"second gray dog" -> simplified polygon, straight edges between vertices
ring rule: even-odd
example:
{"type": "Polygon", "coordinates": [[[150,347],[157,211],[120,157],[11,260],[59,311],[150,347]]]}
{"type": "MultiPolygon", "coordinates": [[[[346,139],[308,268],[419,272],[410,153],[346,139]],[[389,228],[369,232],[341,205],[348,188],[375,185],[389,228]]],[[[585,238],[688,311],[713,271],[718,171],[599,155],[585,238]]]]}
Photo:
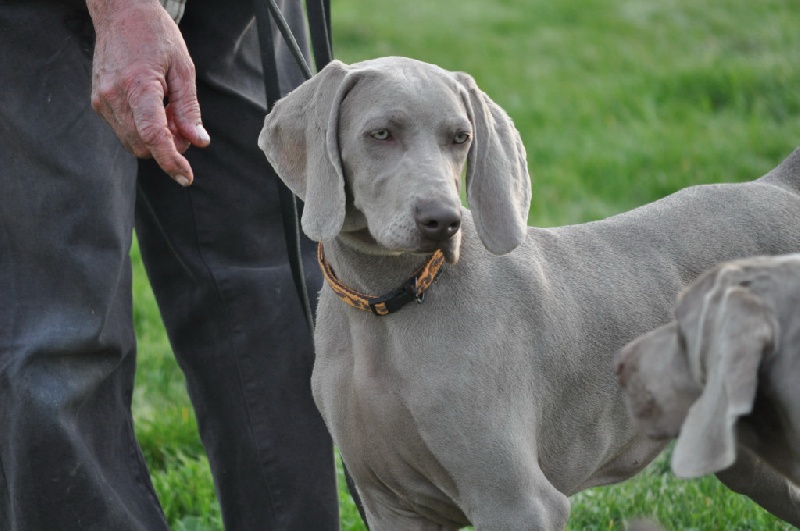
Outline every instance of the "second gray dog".
{"type": "MultiPolygon", "coordinates": [[[[301,225],[310,238],[324,243],[321,259],[330,281],[320,295],[315,341],[317,356],[312,382],[315,399],[363,499],[372,530],[453,529],[472,523],[478,530],[563,529],[569,516],[568,496],[588,487],[621,481],[637,473],[663,449],[663,444],[638,433],[613,373],[613,355],[629,340],[668,321],[677,292],[703,271],[724,260],[758,254],[800,252],[800,152],[796,152],[768,175],[748,184],[697,186],[605,221],[552,229],[526,228],[531,190],[524,147],[509,117],[465,75],[409,59],[385,58],[348,66],[336,61],[282,100],[268,116],[259,143],[285,183],[306,202],[301,225]],[[461,209],[459,180],[466,165],[466,195],[472,210],[461,209]]],[[[743,452],[735,464],[717,477],[783,519],[800,525],[800,491],[743,452]]]]}
{"type": "Polygon", "coordinates": [[[747,448],[800,486],[800,320],[797,313],[800,303],[800,254],[778,257],[756,257],[727,262],[705,273],[681,293],[673,321],[630,342],[617,357],[617,374],[641,429],[651,437],[664,439],[679,438],[672,456],[672,470],[681,477],[696,477],[722,470],[734,462],[738,451],[747,448]]]}

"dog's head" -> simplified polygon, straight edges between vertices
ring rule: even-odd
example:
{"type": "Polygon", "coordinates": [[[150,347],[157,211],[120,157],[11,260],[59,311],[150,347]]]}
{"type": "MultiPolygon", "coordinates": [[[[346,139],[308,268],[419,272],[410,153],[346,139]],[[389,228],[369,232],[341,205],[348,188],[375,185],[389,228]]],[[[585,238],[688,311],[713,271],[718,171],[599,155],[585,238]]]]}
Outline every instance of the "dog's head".
{"type": "Polygon", "coordinates": [[[531,192],[524,147],[509,117],[476,86],[474,80],[466,74],[448,72],[436,66],[405,58],[385,58],[349,65],[336,61],[277,103],[265,121],[258,143],[285,184],[305,202],[302,224],[304,232],[317,242],[339,236],[364,252],[376,254],[429,253],[440,247],[452,263],[459,257],[461,208],[459,193],[461,176],[466,166],[467,196],[481,241],[495,255],[510,252],[525,239],[531,192]]]}
{"type": "Polygon", "coordinates": [[[756,395],[760,362],[765,354],[772,351],[777,337],[778,324],[774,314],[761,297],[751,290],[751,284],[760,274],[740,261],[725,264],[710,270],[680,294],[674,321],[642,336],[625,346],[616,359],[617,378],[625,389],[629,405],[642,431],[653,438],[678,438],[672,458],[673,472],[682,477],[697,477],[724,469],[734,462],[736,455],[735,425],[737,420],[751,412],[756,395]]]}

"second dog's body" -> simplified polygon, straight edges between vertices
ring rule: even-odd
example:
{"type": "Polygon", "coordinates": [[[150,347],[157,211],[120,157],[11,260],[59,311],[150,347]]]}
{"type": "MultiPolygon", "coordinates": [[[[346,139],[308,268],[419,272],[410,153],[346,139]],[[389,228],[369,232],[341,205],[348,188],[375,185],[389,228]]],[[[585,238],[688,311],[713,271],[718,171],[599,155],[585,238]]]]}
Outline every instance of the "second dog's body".
{"type": "MultiPolygon", "coordinates": [[[[338,279],[356,291],[379,294],[396,289],[438,246],[449,260],[421,306],[413,304],[383,318],[346,305],[329,287],[323,289],[319,301],[313,386],[315,398],[362,496],[372,529],[455,528],[472,523],[477,529],[563,529],[570,511],[567,496],[588,487],[623,480],[640,471],[664,446],[637,433],[613,373],[613,354],[629,340],[667,321],[678,290],[715,263],[742,256],[800,251],[800,152],[796,152],[767,177],[748,184],[695,187],[608,220],[554,229],[524,228],[530,191],[521,141],[505,115],[467,77],[409,60],[386,59],[349,67],[336,63],[280,103],[268,120],[260,142],[283,179],[307,201],[303,224],[308,235],[325,243],[325,252],[338,279]],[[468,158],[467,191],[474,212],[459,212],[458,180],[468,158]]],[[[800,493],[744,453],[736,465],[718,476],[729,486],[748,495],[779,517],[800,524],[800,493]]]]}

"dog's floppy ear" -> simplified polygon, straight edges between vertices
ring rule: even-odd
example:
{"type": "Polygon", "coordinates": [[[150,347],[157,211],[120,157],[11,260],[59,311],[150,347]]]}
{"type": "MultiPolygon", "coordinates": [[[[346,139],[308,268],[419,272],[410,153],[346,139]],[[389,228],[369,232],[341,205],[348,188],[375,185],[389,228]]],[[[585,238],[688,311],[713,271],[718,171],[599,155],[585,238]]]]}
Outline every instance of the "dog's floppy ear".
{"type": "Polygon", "coordinates": [[[774,346],[778,326],[773,314],[760,298],[731,278],[738,276],[738,272],[724,269],[718,273],[714,287],[705,294],[701,311],[697,311],[698,298],[691,291],[683,298],[676,311],[679,320],[692,319],[695,323],[685,327],[693,333],[686,337],[690,361],[697,376],[705,380],[702,394],[689,410],[676,444],[672,458],[672,469],[679,477],[692,478],[726,469],[736,460],[735,424],[739,418],[751,412],[757,389],[759,365],[764,354],[774,346]]]}
{"type": "Polygon", "coordinates": [[[464,88],[467,96],[465,103],[474,128],[473,142],[468,155],[466,183],[467,200],[472,210],[478,234],[485,247],[494,254],[504,254],[510,252],[525,240],[531,197],[531,186],[524,145],[510,117],[484,93],[478,88],[473,78],[467,74],[459,72],[454,75],[464,88]]]}
{"type": "Polygon", "coordinates": [[[345,186],[339,153],[338,132],[339,106],[348,89],[346,81],[348,66],[338,61],[332,61],[317,74],[279,101],[265,119],[265,123],[258,140],[258,144],[279,176],[292,191],[305,202],[302,219],[303,230],[312,240],[319,241],[329,239],[337,235],[343,225],[346,209],[345,186]]]}
{"type": "Polygon", "coordinates": [[[679,335],[678,323],[674,320],[641,336],[627,344],[616,356],[615,365],[618,381],[625,389],[627,401],[640,429],[650,436],[658,439],[677,436],[691,406],[700,395],[701,389],[693,380],[684,352],[678,339],[679,335]]]}

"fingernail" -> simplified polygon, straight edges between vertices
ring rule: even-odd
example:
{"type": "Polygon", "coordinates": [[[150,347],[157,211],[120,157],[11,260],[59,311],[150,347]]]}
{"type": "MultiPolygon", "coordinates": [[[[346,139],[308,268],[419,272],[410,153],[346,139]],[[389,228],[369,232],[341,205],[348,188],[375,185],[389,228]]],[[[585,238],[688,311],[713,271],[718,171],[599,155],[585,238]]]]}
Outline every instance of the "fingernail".
{"type": "Polygon", "coordinates": [[[199,139],[206,143],[210,142],[210,136],[203,126],[202,124],[197,124],[196,127],[196,133],[199,139]]]}
{"type": "Polygon", "coordinates": [[[189,180],[183,175],[179,174],[172,177],[179,184],[184,187],[188,187],[191,184],[189,180]]]}

